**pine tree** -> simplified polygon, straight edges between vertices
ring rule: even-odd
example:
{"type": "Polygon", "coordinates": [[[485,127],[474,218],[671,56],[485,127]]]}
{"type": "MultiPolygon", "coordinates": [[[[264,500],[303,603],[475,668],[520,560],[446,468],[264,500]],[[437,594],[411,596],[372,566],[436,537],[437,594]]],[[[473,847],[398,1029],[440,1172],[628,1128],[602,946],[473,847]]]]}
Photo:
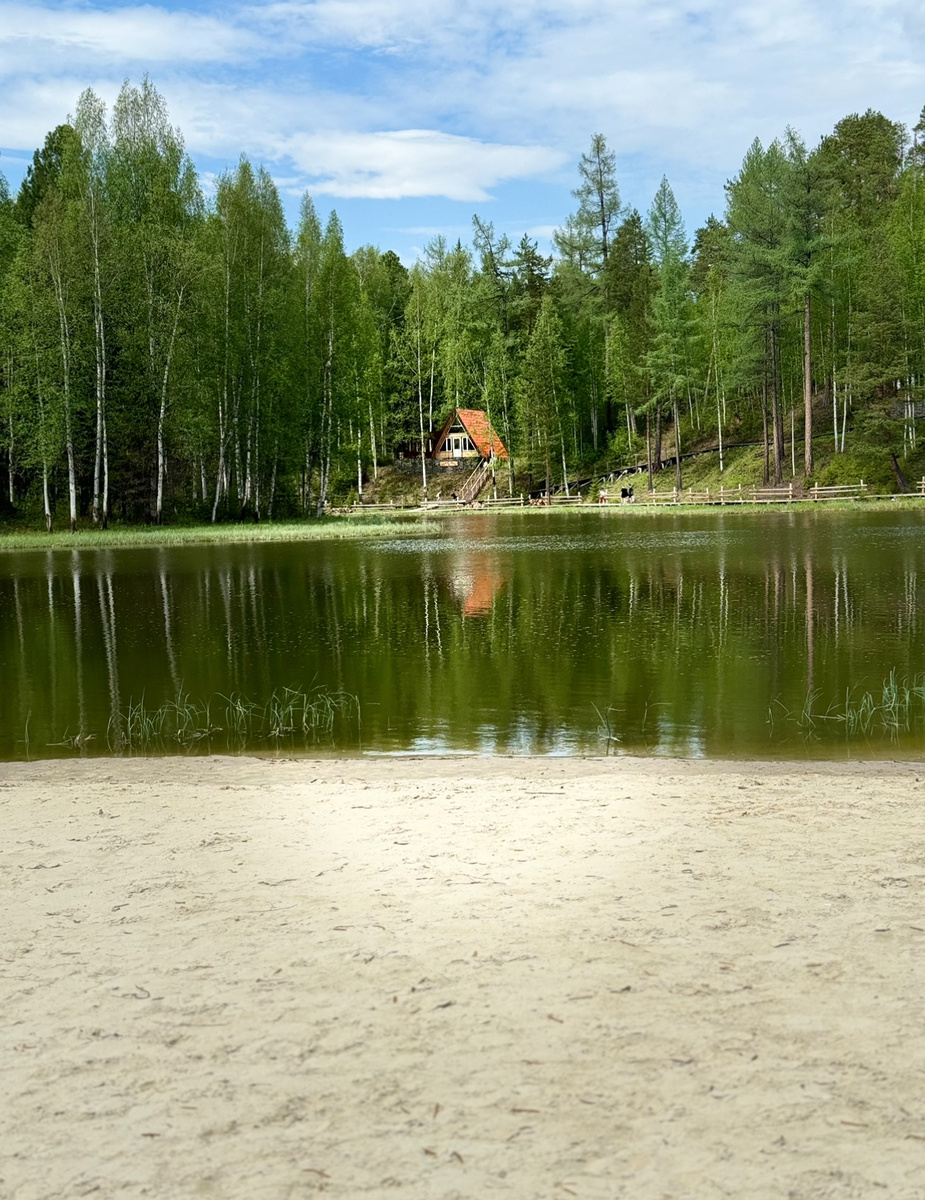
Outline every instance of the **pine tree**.
{"type": "Polygon", "coordinates": [[[567,360],[560,321],[551,295],[546,294],[525,354],[522,373],[518,381],[517,410],[521,444],[534,464],[542,464],[545,474],[545,492],[548,500],[551,491],[552,457],[555,448],[560,453],[564,487],[568,490],[564,414],[568,399],[565,384],[567,360]]]}
{"type": "Polygon", "coordinates": [[[727,222],[733,234],[734,252],[730,261],[740,327],[752,333],[756,357],[761,364],[759,380],[765,454],[765,483],[770,482],[769,448],[773,443],[773,478],[776,485],[781,484],[783,476],[784,446],[780,365],[781,309],[786,300],[788,279],[786,195],[787,191],[788,165],[781,143],[773,142],[766,151],[756,138],[745,157],[739,174],[727,187],[727,222]]]}
{"type": "Polygon", "coordinates": [[[658,282],[653,301],[652,316],[652,345],[647,357],[656,403],[666,400],[671,407],[675,441],[675,463],[676,487],[680,490],[682,485],[680,417],[679,398],[689,381],[688,372],[689,301],[690,295],[686,237],[680,211],[667,179],[663,178],[648,216],[647,229],[658,271],[658,282]]]}

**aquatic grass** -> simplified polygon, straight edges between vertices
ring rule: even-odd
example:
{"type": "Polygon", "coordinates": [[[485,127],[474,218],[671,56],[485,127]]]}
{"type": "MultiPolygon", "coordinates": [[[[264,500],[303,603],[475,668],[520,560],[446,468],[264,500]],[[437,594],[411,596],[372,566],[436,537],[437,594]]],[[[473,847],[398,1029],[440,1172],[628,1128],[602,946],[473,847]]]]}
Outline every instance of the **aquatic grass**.
{"type": "Polygon", "coordinates": [[[655,709],[666,706],[667,702],[652,701],[648,696],[644,705],[641,727],[641,733],[644,740],[646,739],[650,708],[655,709]]]}
{"type": "Polygon", "coordinates": [[[226,723],[225,727],[229,736],[243,742],[249,734],[255,705],[244,697],[238,694],[233,693],[229,696],[220,695],[216,698],[225,702],[224,717],[226,723]]]}
{"type": "MultiPolygon", "coordinates": [[[[592,701],[591,706],[596,714],[599,722],[596,731],[597,736],[602,739],[607,753],[613,748],[623,743],[625,736],[636,737],[635,728],[630,735],[624,710],[611,705],[602,710],[592,701]],[[618,732],[614,716],[616,714],[623,714],[624,732],[618,732]]],[[[668,701],[653,701],[650,695],[644,703],[637,735],[647,746],[650,732],[659,733],[659,726],[657,709],[667,707],[668,701]],[[649,729],[650,718],[657,718],[653,721],[654,731],[649,729]]]]}
{"type": "Polygon", "coordinates": [[[62,746],[67,748],[80,750],[90,742],[96,740],[96,735],[92,733],[85,733],[81,730],[74,734],[70,734],[68,726],[59,742],[49,743],[50,746],[62,746]]]}
{"type": "Polygon", "coordinates": [[[909,730],[912,690],[906,680],[897,681],[894,668],[883,685],[882,692],[881,708],[884,725],[891,730],[899,731],[901,729],[909,730]]]}
{"type": "Polygon", "coordinates": [[[64,530],[47,533],[36,530],[0,531],[0,550],[103,549],[183,546],[189,544],[211,544],[332,540],[438,535],[442,527],[437,521],[410,513],[406,516],[387,514],[365,514],[334,516],[304,522],[183,526],[112,527],[106,530],[89,528],[70,533],[64,530]]]}
{"type": "Polygon", "coordinates": [[[796,719],[799,727],[805,735],[811,735],[816,730],[816,719],[815,706],[821,693],[819,688],[808,690],[801,709],[796,719]]]}
{"type": "MultiPolygon", "coordinates": [[[[298,742],[307,745],[334,739],[338,722],[355,729],[358,737],[361,726],[360,704],[357,697],[345,692],[315,687],[309,689],[287,688],[277,690],[262,704],[235,692],[228,696],[220,694],[199,702],[180,689],[175,700],[151,708],[142,697],[111,716],[106,731],[107,744],[113,753],[139,753],[163,751],[174,746],[190,749],[200,745],[238,750],[270,741],[278,743],[286,738],[293,746],[298,742]]],[[[78,748],[93,735],[78,735],[80,742],[66,735],[55,744],[78,748]]]]}
{"type": "Polygon", "coordinates": [[[848,688],[846,692],[845,701],[842,719],[844,720],[846,735],[850,737],[862,736],[866,738],[872,734],[878,709],[873,696],[870,692],[865,692],[857,703],[852,698],[852,689],[848,688]]]}
{"type": "Polygon", "coordinates": [[[592,706],[597,714],[600,722],[596,732],[604,739],[606,752],[609,754],[613,745],[621,741],[620,737],[616,732],[611,718],[613,713],[617,711],[612,705],[602,712],[592,701],[592,706]]]}
{"type": "Polygon", "coordinates": [[[842,703],[832,702],[822,711],[819,705],[821,692],[818,688],[808,691],[800,710],[789,710],[778,697],[769,706],[768,721],[771,737],[774,733],[776,714],[781,721],[795,724],[807,740],[818,739],[824,727],[842,726],[845,739],[869,739],[875,735],[887,736],[897,742],[901,734],[920,732],[925,736],[925,678],[917,677],[910,681],[907,677],[899,677],[893,667],[877,691],[867,690],[860,694],[855,686],[847,688],[842,703]]]}

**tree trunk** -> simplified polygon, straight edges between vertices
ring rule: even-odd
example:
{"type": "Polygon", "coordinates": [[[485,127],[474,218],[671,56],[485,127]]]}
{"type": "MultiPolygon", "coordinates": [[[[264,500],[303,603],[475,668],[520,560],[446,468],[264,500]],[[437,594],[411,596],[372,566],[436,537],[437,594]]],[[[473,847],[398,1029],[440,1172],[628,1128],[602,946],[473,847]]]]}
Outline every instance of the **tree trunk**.
{"type": "MultiPolygon", "coordinates": [[[[424,499],[428,499],[428,486],[426,462],[426,447],[424,425],[423,387],[421,341],[420,327],[417,336],[417,370],[419,413],[419,428],[422,483],[424,499]]],[[[432,425],[433,367],[432,360],[431,371],[431,427],[432,425]]]]}
{"type": "Polygon", "coordinates": [[[807,291],[804,298],[804,468],[807,479],[813,475],[814,464],[812,440],[813,434],[811,332],[811,294],[807,291]]]}
{"type": "Polygon", "coordinates": [[[654,454],[654,464],[656,472],[660,472],[662,465],[662,418],[661,403],[657,403],[655,410],[655,431],[654,454]]]}
{"type": "Polygon", "coordinates": [[[218,508],[222,499],[225,475],[225,436],[223,406],[220,399],[219,408],[218,434],[219,438],[219,456],[216,477],[216,484],[214,502],[212,507],[211,522],[216,524],[218,508]]]}
{"type": "Polygon", "coordinates": [[[165,423],[169,390],[169,378],[184,290],[182,285],[178,292],[169,344],[162,374],[159,402],[157,433],[157,484],[155,514],[155,524],[162,524],[164,485],[166,465],[164,441],[165,423]]]}
{"type": "Polygon", "coordinates": [[[833,409],[834,447],[835,454],[839,452],[839,432],[838,409],[838,386],[833,370],[832,383],[833,409]]]}
{"type": "Polygon", "coordinates": [[[377,480],[378,476],[377,443],[375,433],[375,425],[371,400],[368,401],[369,422],[371,445],[371,451],[373,466],[373,479],[377,480]]]}
{"type": "Polygon", "coordinates": [[[272,522],[273,518],[273,509],[277,479],[278,459],[278,444],[274,451],[274,455],[269,490],[267,513],[268,520],[272,522]]]}
{"type": "Polygon", "coordinates": [[[912,491],[898,461],[895,452],[890,450],[890,458],[891,468],[899,488],[900,492],[907,493],[912,491]]]}
{"type": "Polygon", "coordinates": [[[68,473],[69,519],[71,532],[76,532],[77,524],[76,465],[73,436],[71,407],[70,334],[62,264],[59,257],[60,247],[55,247],[49,254],[49,264],[55,295],[59,324],[65,438],[68,473]]]}
{"type": "Polygon", "coordinates": [[[769,330],[770,356],[770,377],[771,409],[774,463],[774,486],[780,486],[783,481],[783,430],[781,410],[778,393],[777,342],[774,325],[769,330]]]}
{"type": "Polygon", "coordinates": [[[52,518],[49,493],[49,476],[47,460],[43,456],[43,498],[44,514],[46,529],[48,533],[52,533],[52,518]]]}
{"type": "Polygon", "coordinates": [[[93,262],[94,284],[93,306],[94,314],[96,386],[96,428],[92,512],[93,523],[97,524],[102,520],[103,527],[107,525],[108,483],[108,450],[106,432],[106,347],[101,288],[98,239],[93,236],[93,262]],[[101,472],[105,477],[105,484],[101,487],[101,472]]]}
{"type": "Polygon", "coordinates": [[[762,382],[761,403],[763,458],[763,483],[767,486],[770,481],[770,448],[768,424],[768,405],[767,401],[768,385],[766,374],[762,382]]]}
{"type": "Polygon", "coordinates": [[[11,410],[8,416],[9,434],[8,457],[8,490],[9,504],[11,509],[15,509],[14,478],[14,428],[12,412],[11,410]]]}
{"type": "Polygon", "coordinates": [[[324,404],[321,426],[321,444],[319,490],[316,514],[318,518],[323,517],[329,483],[333,418],[333,360],[334,340],[333,315],[328,330],[323,386],[324,404]]]}

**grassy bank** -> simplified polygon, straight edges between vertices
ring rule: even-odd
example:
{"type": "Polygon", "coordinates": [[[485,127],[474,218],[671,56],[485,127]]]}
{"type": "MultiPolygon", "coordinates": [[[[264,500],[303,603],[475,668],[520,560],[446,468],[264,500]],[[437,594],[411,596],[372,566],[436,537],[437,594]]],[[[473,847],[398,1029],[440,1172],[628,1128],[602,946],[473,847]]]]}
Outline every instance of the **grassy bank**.
{"type": "Polygon", "coordinates": [[[108,529],[80,528],[75,534],[61,529],[48,534],[42,530],[12,525],[0,528],[0,550],[152,547],[209,544],[310,541],[428,535],[439,532],[440,526],[434,521],[412,516],[398,517],[388,514],[359,514],[347,516],[334,516],[302,522],[180,526],[115,526],[108,529]]]}
{"type": "MultiPolygon", "coordinates": [[[[886,453],[881,449],[859,444],[842,453],[836,453],[832,438],[824,436],[814,441],[815,470],[808,478],[803,471],[802,445],[798,443],[795,457],[788,442],[782,482],[784,487],[792,481],[795,488],[807,489],[814,484],[825,487],[857,483],[864,479],[870,494],[909,494],[900,492],[886,453]]],[[[719,454],[715,450],[682,462],[683,488],[687,490],[719,492],[721,486],[727,490],[767,486],[763,481],[764,455],[761,445],[727,447],[723,457],[724,471],[719,470],[719,454]]],[[[925,473],[925,450],[899,460],[909,488],[914,491],[925,473]]],[[[654,474],[653,482],[657,492],[670,492],[675,484],[675,468],[671,466],[654,474]]],[[[645,475],[637,476],[636,490],[639,495],[646,486],[645,475]]],[[[666,446],[663,453],[670,454],[670,447],[666,446]]]]}

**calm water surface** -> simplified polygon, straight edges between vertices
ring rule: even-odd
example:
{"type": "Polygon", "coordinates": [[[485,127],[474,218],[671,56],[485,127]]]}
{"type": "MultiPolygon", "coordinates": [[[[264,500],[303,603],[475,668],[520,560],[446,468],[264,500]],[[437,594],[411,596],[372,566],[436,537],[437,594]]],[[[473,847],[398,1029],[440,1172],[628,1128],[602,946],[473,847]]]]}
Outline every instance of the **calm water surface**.
{"type": "Polygon", "coordinates": [[[448,518],[441,537],[389,541],[215,546],[149,550],[4,552],[0,563],[0,759],[146,749],[150,752],[250,751],[612,753],[793,757],[918,756],[925,747],[925,704],[914,694],[905,708],[884,708],[883,681],[891,673],[911,686],[925,679],[925,644],[919,630],[918,595],[925,578],[925,513],[823,511],[695,514],[563,513],[462,514],[448,518]],[[311,696],[345,693],[331,726],[267,736],[267,706],[288,687],[311,696]],[[154,715],[179,697],[190,713],[182,743],[169,730],[130,745],[129,709],[154,715]],[[877,713],[851,736],[843,713],[857,709],[868,691],[877,713]],[[250,733],[233,719],[232,702],[251,711],[250,733]]]}

